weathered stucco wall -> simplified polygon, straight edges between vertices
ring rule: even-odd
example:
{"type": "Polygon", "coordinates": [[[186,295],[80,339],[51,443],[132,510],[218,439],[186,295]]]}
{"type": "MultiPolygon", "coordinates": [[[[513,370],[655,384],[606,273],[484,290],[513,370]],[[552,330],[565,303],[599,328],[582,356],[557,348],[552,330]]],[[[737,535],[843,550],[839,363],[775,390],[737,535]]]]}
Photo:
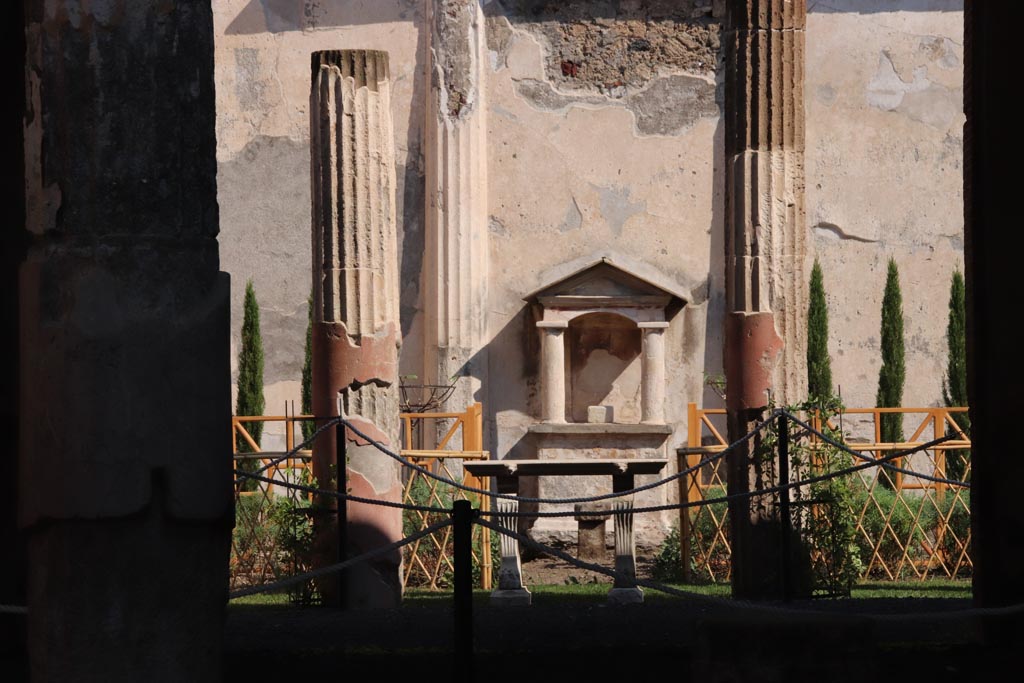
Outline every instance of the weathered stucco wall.
{"type": "Polygon", "coordinates": [[[963,45],[962,3],[947,0],[863,3],[856,0],[819,2],[807,20],[807,219],[823,269],[830,314],[830,344],[834,382],[840,386],[847,406],[873,406],[876,396],[880,358],[881,301],[889,256],[899,265],[905,318],[906,380],[903,403],[907,406],[940,406],[947,353],[945,336],[951,273],[963,263],[962,125],[963,45]]]}
{"type": "MultiPolygon", "coordinates": [[[[392,100],[395,134],[400,249],[403,356],[417,360],[423,355],[413,328],[419,297],[419,275],[423,241],[423,184],[421,151],[423,76],[418,65],[423,50],[421,0],[215,0],[218,167],[218,198],[222,214],[220,239],[222,267],[232,275],[232,366],[235,373],[242,320],[242,302],[246,280],[251,277],[261,309],[261,326],[266,357],[266,414],[283,414],[286,400],[300,410],[300,383],[311,276],[311,215],[309,138],[310,52],[326,49],[379,49],[389,51],[393,86],[392,100]]],[[[283,446],[283,429],[268,426],[263,447],[283,446]]]]}

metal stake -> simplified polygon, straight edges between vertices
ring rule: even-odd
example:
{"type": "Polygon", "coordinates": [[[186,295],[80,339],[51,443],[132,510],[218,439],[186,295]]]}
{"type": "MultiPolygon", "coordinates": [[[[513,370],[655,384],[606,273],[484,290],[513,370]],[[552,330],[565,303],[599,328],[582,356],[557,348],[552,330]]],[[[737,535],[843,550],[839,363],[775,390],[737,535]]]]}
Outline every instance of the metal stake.
{"type": "MultiPolygon", "coordinates": [[[[790,505],[790,488],[784,488],[780,493],[780,512],[782,527],[782,536],[780,545],[784,603],[792,601],[791,552],[791,541],[792,525],[790,505]]],[[[779,477],[779,484],[786,487],[790,483],[789,460],[789,442],[787,418],[785,414],[781,414],[778,421],[779,477]]]]}
{"type": "Polygon", "coordinates": [[[472,559],[471,540],[474,511],[469,500],[457,500],[453,504],[454,566],[454,627],[456,680],[469,683],[473,680],[473,670],[472,559]]]}
{"type": "MultiPolygon", "coordinates": [[[[336,490],[339,495],[336,499],[337,519],[338,561],[343,563],[347,558],[347,500],[342,496],[347,495],[347,459],[346,428],[344,423],[340,422],[336,425],[336,464],[335,468],[336,490]]],[[[340,570],[338,574],[338,585],[339,607],[347,608],[346,570],[340,570]]]]}

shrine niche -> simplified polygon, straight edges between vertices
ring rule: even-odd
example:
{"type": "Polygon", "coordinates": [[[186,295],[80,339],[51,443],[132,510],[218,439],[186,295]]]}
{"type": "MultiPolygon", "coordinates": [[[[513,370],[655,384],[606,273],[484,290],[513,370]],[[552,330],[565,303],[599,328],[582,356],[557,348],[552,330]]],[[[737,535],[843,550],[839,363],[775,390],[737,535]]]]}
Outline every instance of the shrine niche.
{"type": "MultiPolygon", "coordinates": [[[[663,425],[665,421],[665,334],[670,318],[685,305],[687,295],[663,277],[647,269],[642,274],[605,255],[544,286],[526,298],[533,304],[541,336],[540,381],[540,419],[543,424],[600,425],[663,425]]],[[[591,427],[582,431],[607,431],[591,427]]]]}
{"type": "MultiPolygon", "coordinates": [[[[674,427],[666,422],[666,334],[673,318],[681,311],[690,297],[679,286],[650,267],[609,256],[602,256],[566,266],[526,300],[531,303],[540,339],[539,392],[535,421],[528,429],[534,454],[537,460],[608,459],[654,459],[667,457],[666,446],[674,427]]],[[[587,477],[549,476],[537,481],[540,495],[555,498],[588,495],[600,485],[587,477]]],[[[540,518],[532,529],[570,539],[576,532],[575,520],[540,518]]],[[[638,494],[636,504],[660,504],[659,493],[638,494]]],[[[638,519],[640,525],[652,523],[638,519]]]]}

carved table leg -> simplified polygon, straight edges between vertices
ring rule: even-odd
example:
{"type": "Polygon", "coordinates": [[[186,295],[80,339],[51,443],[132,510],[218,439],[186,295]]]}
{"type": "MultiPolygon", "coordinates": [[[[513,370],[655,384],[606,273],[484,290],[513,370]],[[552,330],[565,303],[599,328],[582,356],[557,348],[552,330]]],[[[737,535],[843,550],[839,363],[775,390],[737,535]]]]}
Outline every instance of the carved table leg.
{"type": "MultiPolygon", "coordinates": [[[[609,604],[637,604],[643,602],[643,591],[636,584],[636,561],[633,519],[633,496],[627,496],[613,500],[612,505],[614,520],[615,548],[615,560],[614,569],[620,576],[616,578],[608,597],[609,604]]],[[[613,480],[613,489],[617,492],[633,488],[632,477],[616,476],[613,480]]]]}
{"type": "MultiPolygon", "coordinates": [[[[501,533],[500,543],[501,547],[501,562],[498,574],[498,586],[491,594],[490,601],[492,605],[511,606],[529,606],[531,602],[531,593],[523,586],[522,579],[521,563],[518,540],[501,533]]],[[[505,529],[516,531],[518,518],[513,514],[519,511],[519,500],[496,499],[497,523],[505,529]]]]}

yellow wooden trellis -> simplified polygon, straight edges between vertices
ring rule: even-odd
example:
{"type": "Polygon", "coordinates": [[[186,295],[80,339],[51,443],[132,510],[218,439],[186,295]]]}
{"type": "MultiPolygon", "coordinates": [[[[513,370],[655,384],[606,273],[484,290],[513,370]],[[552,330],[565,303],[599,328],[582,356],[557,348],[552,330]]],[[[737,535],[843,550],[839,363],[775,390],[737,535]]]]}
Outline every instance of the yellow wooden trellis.
{"type": "MultiPolygon", "coordinates": [[[[457,474],[462,469],[456,463],[466,460],[489,460],[489,452],[483,449],[482,406],[476,402],[463,413],[402,413],[404,447],[400,454],[416,465],[449,479],[459,481],[457,474]],[[436,422],[443,424],[449,420],[450,424],[434,449],[415,449],[413,437],[417,423],[436,422]],[[452,448],[458,434],[461,434],[461,448],[452,448]]],[[[453,571],[451,526],[406,546],[405,585],[420,584],[431,589],[439,589],[447,572],[453,571]]],[[[403,502],[437,507],[450,508],[453,499],[468,498],[476,501],[482,511],[490,510],[489,496],[474,496],[444,484],[410,468],[405,475],[403,502]],[[414,491],[417,485],[426,487],[427,493],[426,500],[414,500],[414,491]]],[[[475,547],[473,554],[474,563],[480,567],[481,587],[490,590],[492,583],[492,566],[490,528],[474,526],[475,547]]],[[[405,513],[413,527],[411,531],[421,530],[438,520],[435,513],[415,511],[405,513]]],[[[461,478],[462,483],[473,488],[484,488],[481,480],[466,472],[461,478]]]]}

